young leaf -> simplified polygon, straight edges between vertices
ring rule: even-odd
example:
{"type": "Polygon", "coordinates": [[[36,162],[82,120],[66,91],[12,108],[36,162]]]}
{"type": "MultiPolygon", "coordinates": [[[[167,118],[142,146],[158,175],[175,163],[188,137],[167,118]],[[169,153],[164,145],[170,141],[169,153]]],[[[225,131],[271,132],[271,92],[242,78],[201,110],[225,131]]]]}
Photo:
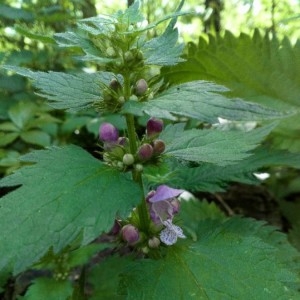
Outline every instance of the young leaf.
{"type": "Polygon", "coordinates": [[[174,125],[168,125],[159,137],[166,143],[165,154],[173,156],[179,159],[198,162],[200,161],[215,164],[221,166],[230,165],[251,155],[249,151],[254,149],[270,131],[274,128],[274,123],[248,132],[238,131],[224,131],[212,129],[197,130],[197,129],[184,130],[184,123],[179,123],[174,125]]]}
{"type": "Polygon", "coordinates": [[[64,148],[50,148],[46,150],[36,151],[24,156],[23,160],[34,164],[20,169],[14,174],[4,178],[1,182],[2,186],[21,186],[1,199],[0,222],[0,268],[13,263],[15,273],[22,271],[40,258],[52,246],[54,252],[58,252],[76,238],[79,234],[83,233],[82,244],[86,244],[96,238],[101,232],[109,230],[112,225],[117,214],[124,216],[128,214],[132,208],[140,199],[142,194],[140,189],[136,183],[127,179],[125,175],[105,165],[77,146],[69,146],[64,148]]]}
{"type": "Polygon", "coordinates": [[[24,68],[9,66],[4,66],[4,68],[15,72],[23,76],[25,76],[33,80],[34,84],[40,91],[40,95],[46,98],[51,102],[51,106],[57,109],[65,109],[69,111],[78,111],[90,107],[93,103],[102,100],[101,85],[102,84],[108,85],[111,80],[115,75],[109,72],[98,72],[93,74],[83,73],[74,75],[60,72],[34,72],[24,68]]]}
{"type": "Polygon", "coordinates": [[[233,218],[225,221],[206,219],[199,223],[197,230],[198,240],[187,247],[179,246],[169,248],[167,256],[160,260],[141,260],[129,266],[122,279],[123,284],[127,287],[128,299],[226,299],[296,299],[299,294],[297,290],[299,279],[296,272],[291,267],[293,258],[297,255],[295,249],[288,245],[283,234],[275,232],[273,228],[263,227],[261,222],[237,218],[233,218]]]}
{"type": "Polygon", "coordinates": [[[153,99],[147,102],[142,103],[130,101],[124,106],[124,111],[135,114],[140,115],[144,112],[152,116],[174,120],[177,120],[176,115],[193,118],[210,123],[217,123],[219,117],[230,120],[243,121],[249,121],[281,118],[294,113],[291,111],[281,112],[252,103],[246,102],[241,99],[230,99],[220,93],[228,92],[228,89],[223,86],[215,84],[211,82],[203,81],[193,81],[175,86],[170,88],[153,99]]]}

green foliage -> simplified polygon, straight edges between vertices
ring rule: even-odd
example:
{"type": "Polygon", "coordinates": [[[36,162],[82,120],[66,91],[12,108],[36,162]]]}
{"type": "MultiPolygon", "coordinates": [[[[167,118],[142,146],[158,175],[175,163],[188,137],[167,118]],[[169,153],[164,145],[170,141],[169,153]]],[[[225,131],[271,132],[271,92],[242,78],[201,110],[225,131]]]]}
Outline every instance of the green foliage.
{"type": "Polygon", "coordinates": [[[1,227],[3,231],[0,248],[1,257],[1,267],[14,262],[14,273],[20,272],[37,260],[52,246],[56,253],[68,244],[82,232],[83,236],[82,244],[86,244],[97,237],[101,232],[109,230],[117,213],[121,216],[128,214],[133,205],[139,200],[141,191],[135,183],[128,180],[125,175],[104,165],[81,149],[74,146],[62,148],[52,148],[48,150],[33,152],[25,156],[23,160],[27,162],[31,162],[36,164],[24,167],[14,174],[2,180],[2,186],[22,186],[7,195],[1,205],[1,227]]]}
{"type": "Polygon", "coordinates": [[[226,131],[206,129],[202,130],[192,129],[183,131],[185,124],[181,123],[167,126],[161,137],[167,144],[165,154],[173,156],[179,159],[198,162],[201,161],[214,164],[221,166],[226,166],[243,159],[250,155],[248,152],[256,147],[259,143],[274,127],[272,124],[249,132],[235,131],[226,131]]]}
{"type": "MultiPolygon", "coordinates": [[[[156,96],[153,101],[143,102],[128,101],[124,106],[124,112],[134,113],[132,114],[140,115],[144,112],[152,116],[164,118],[172,120],[177,120],[177,115],[196,119],[210,123],[217,123],[219,117],[231,120],[244,121],[263,120],[279,118],[289,115],[292,111],[281,112],[271,109],[267,109],[261,106],[252,103],[248,103],[240,99],[230,99],[223,95],[228,89],[223,86],[215,84],[211,82],[203,81],[193,81],[171,87],[164,92],[156,96]]],[[[183,81],[186,77],[181,77],[183,81]]]]}
{"type": "Polygon", "coordinates": [[[212,80],[219,84],[222,84],[230,88],[232,95],[244,98],[249,101],[258,103],[270,108],[282,111],[293,111],[298,114],[282,121],[280,125],[276,129],[271,139],[276,146],[281,148],[296,151],[300,149],[297,137],[298,135],[299,125],[297,121],[299,117],[299,76],[300,72],[299,65],[300,56],[299,47],[299,43],[292,45],[286,37],[282,42],[274,38],[263,37],[256,31],[252,37],[242,34],[238,37],[234,37],[230,32],[226,32],[224,36],[214,37],[210,35],[208,41],[200,37],[198,45],[189,44],[187,58],[186,62],[165,70],[165,75],[173,82],[184,82],[194,80],[212,80]]]}
{"type": "MultiPolygon", "coordinates": [[[[230,299],[234,298],[241,299],[290,299],[297,296],[293,286],[299,283],[296,273],[283,266],[287,261],[292,264],[296,251],[286,244],[285,237],[271,228],[265,226],[261,223],[239,218],[233,218],[223,221],[219,219],[205,219],[201,221],[193,219],[191,214],[189,222],[197,221],[197,241],[189,245],[185,244],[169,249],[167,256],[160,260],[141,260],[130,266],[122,279],[128,292],[127,299],[155,299],[159,298],[170,299],[190,299],[194,297],[198,299],[230,299]]],[[[186,204],[184,209],[190,205],[186,204]]]]}
{"type": "Polygon", "coordinates": [[[71,295],[72,295],[73,289],[71,283],[68,281],[60,281],[50,278],[39,278],[35,280],[26,293],[26,295],[21,299],[28,300],[38,300],[43,299],[47,294],[47,299],[52,300],[65,300],[70,299],[71,295]]]}
{"type": "MultiPolygon", "coordinates": [[[[189,201],[179,200],[184,188],[195,191],[220,190],[232,180],[253,182],[252,174],[260,168],[278,163],[299,168],[299,156],[272,150],[262,145],[276,124],[266,124],[262,121],[289,118],[293,113],[291,104],[269,108],[236,98],[235,85],[230,91],[222,85],[199,79],[172,85],[161,74],[161,67],[190,64],[190,58],[184,63],[181,54],[183,46],[177,42],[178,34],[175,24],[183,4],[182,0],[176,12],[146,26],[137,1],[125,11],[120,11],[110,16],[89,17],[77,22],[77,29],[53,35],[61,49],[47,58],[61,58],[38,69],[33,54],[24,59],[12,54],[0,56],[3,61],[6,79],[0,82],[5,101],[0,111],[4,121],[0,125],[4,149],[0,154],[0,166],[16,167],[15,158],[28,150],[28,144],[50,148],[32,151],[21,157],[23,167],[1,180],[5,193],[0,202],[0,278],[3,283],[11,271],[14,276],[30,268],[41,273],[47,271],[47,277],[37,276],[26,288],[24,299],[39,299],[46,294],[49,299],[83,299],[90,295],[92,299],[192,299],[292,299],[299,296],[299,253],[286,241],[286,236],[261,222],[238,217],[226,218],[215,205],[193,199],[189,201]],[[38,90],[38,97],[26,96],[22,89],[31,87],[19,78],[15,87],[9,83],[11,72],[27,77],[38,90]],[[152,37],[156,26],[170,20],[162,35],[152,37]],[[77,64],[64,60],[67,51],[78,57],[77,64]],[[70,145],[70,133],[81,139],[80,146],[70,145]],[[256,121],[257,129],[242,128],[246,121],[256,121]],[[163,129],[163,120],[145,119],[145,115],[167,119],[168,125],[163,129]],[[226,128],[218,124],[220,117],[232,121],[226,128]],[[56,111],[45,107],[39,96],[46,98],[56,111]],[[96,72],[85,74],[86,65],[96,72]],[[136,88],[143,81],[143,89],[136,88]],[[7,102],[12,97],[13,103],[7,102]]],[[[50,31],[26,25],[15,28],[35,43],[38,49],[41,42],[47,54],[54,50],[50,31]]],[[[72,7],[69,1],[56,7],[46,6],[38,20],[54,26],[53,32],[64,28],[63,19],[66,10],[72,7]]],[[[290,236],[291,241],[297,234],[297,221],[290,236]]],[[[42,63],[41,52],[37,51],[38,62],[42,63]]],[[[174,74],[175,68],[169,71],[169,80],[174,74]]],[[[177,82],[185,81],[181,74],[177,82]]],[[[234,83],[238,78],[231,76],[234,83]]]]}
{"type": "Polygon", "coordinates": [[[159,182],[166,182],[172,185],[181,187],[192,192],[194,191],[217,192],[224,192],[229,183],[234,182],[238,182],[248,184],[258,184],[261,182],[252,174],[255,172],[264,171],[268,171],[269,167],[284,166],[300,169],[300,159],[299,155],[283,151],[275,151],[268,149],[259,147],[252,152],[252,154],[240,161],[237,161],[233,164],[225,166],[219,166],[215,164],[207,163],[202,163],[193,167],[183,163],[180,166],[174,162],[170,161],[166,170],[160,170],[160,181],[157,175],[157,168],[146,174],[151,174],[150,181],[155,182],[155,178],[159,182]],[[165,177],[162,175],[165,173],[165,177]]]}

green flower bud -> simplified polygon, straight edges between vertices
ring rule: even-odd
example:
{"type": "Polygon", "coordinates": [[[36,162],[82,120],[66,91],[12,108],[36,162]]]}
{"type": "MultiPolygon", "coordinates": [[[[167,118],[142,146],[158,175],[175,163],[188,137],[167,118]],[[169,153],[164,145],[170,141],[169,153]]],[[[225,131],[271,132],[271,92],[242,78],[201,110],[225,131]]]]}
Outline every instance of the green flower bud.
{"type": "Polygon", "coordinates": [[[123,156],[123,161],[124,165],[127,165],[128,166],[133,164],[134,162],[134,156],[131,154],[128,153],[123,156]]]}
{"type": "Polygon", "coordinates": [[[148,88],[148,86],[147,82],[143,79],[139,79],[136,83],[135,89],[135,93],[137,96],[141,96],[144,95],[148,88]]]}

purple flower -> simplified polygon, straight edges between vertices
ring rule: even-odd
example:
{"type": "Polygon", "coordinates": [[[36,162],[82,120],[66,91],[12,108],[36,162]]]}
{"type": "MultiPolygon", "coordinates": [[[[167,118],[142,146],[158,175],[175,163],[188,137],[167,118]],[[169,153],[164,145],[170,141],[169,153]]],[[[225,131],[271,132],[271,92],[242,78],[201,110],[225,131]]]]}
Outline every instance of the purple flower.
{"type": "Polygon", "coordinates": [[[101,124],[100,128],[99,129],[99,138],[104,142],[112,143],[116,143],[118,139],[119,136],[118,129],[110,123],[104,122],[106,123],[101,124]]]}
{"type": "Polygon", "coordinates": [[[166,185],[162,185],[157,188],[156,192],[151,191],[148,195],[147,200],[149,202],[150,216],[152,220],[155,224],[163,224],[164,221],[168,220],[172,220],[173,216],[179,211],[179,201],[175,198],[185,191],[184,190],[171,188],[166,185]]]}

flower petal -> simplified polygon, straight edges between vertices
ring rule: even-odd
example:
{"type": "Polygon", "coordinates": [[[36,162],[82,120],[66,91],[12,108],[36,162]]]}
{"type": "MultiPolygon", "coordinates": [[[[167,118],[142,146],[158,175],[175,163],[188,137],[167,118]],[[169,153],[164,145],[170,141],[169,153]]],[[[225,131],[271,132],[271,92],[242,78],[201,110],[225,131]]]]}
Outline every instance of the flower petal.
{"type": "Polygon", "coordinates": [[[172,224],[172,220],[167,220],[162,223],[167,227],[165,229],[161,231],[160,236],[160,240],[167,245],[172,245],[176,243],[178,237],[181,238],[186,238],[186,237],[183,233],[183,231],[179,226],[172,224]]]}
{"type": "Polygon", "coordinates": [[[156,190],[155,194],[151,197],[149,198],[149,202],[155,203],[153,202],[163,201],[169,199],[174,198],[178,196],[182,193],[184,192],[184,190],[171,188],[166,185],[160,185],[156,190]]]}

